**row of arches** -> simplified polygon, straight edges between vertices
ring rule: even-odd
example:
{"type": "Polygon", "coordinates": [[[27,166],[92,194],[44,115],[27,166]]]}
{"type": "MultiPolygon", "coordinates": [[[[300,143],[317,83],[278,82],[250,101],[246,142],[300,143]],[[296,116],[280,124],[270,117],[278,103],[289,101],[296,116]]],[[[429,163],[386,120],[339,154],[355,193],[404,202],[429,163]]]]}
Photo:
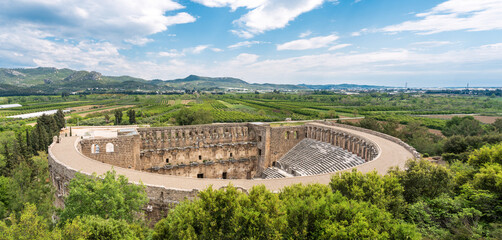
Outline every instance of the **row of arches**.
{"type": "Polygon", "coordinates": [[[320,127],[307,127],[306,137],[324,142],[326,142],[342,148],[359,156],[365,160],[370,161],[378,155],[378,151],[376,147],[371,143],[363,139],[353,135],[342,132],[334,131],[332,129],[328,129],[320,127]]]}
{"type": "MultiPolygon", "coordinates": [[[[114,152],[115,152],[115,147],[113,143],[107,143],[105,146],[105,152],[109,153],[114,152]]],[[[100,153],[100,148],[99,144],[92,144],[91,147],[91,153],[98,154],[96,153],[100,153]]]]}

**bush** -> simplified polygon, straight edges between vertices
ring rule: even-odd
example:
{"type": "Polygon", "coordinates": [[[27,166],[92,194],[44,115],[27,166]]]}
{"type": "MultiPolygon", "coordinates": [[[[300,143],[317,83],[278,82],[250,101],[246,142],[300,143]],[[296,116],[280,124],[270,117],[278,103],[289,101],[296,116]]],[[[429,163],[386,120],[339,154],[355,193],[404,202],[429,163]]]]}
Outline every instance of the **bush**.
{"type": "Polygon", "coordinates": [[[499,143],[499,144],[491,146],[485,146],[479,149],[474,151],[470,156],[468,160],[470,164],[477,166],[481,166],[488,163],[495,163],[502,164],[502,143],[499,143]]]}
{"type": "Polygon", "coordinates": [[[148,201],[144,185],[129,184],[127,178],[122,175],[117,176],[115,171],[109,171],[100,177],[94,175],[90,177],[77,173],[68,186],[69,195],[65,199],[65,207],[60,214],[63,225],[68,220],[80,216],[96,215],[106,219],[122,219],[131,222],[141,216],[141,209],[148,201]]]}
{"type": "Polygon", "coordinates": [[[448,194],[452,192],[454,185],[453,176],[450,170],[442,166],[433,164],[426,160],[421,159],[419,160],[409,160],[406,164],[406,170],[402,171],[394,169],[388,172],[389,174],[397,176],[400,180],[400,182],[404,188],[404,197],[408,203],[413,203],[423,198],[427,198],[431,199],[445,193],[448,194]]]}

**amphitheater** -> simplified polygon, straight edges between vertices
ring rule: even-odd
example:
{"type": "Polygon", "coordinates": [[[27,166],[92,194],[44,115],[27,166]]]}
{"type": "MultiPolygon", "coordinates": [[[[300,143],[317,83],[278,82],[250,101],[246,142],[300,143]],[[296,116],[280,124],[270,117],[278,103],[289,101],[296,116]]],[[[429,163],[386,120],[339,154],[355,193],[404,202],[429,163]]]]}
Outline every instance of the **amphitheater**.
{"type": "Polygon", "coordinates": [[[384,134],[361,128],[324,121],[316,121],[297,126],[273,127],[266,123],[217,124],[154,128],[133,126],[73,127],[71,137],[68,129],[64,129],[49,147],[49,165],[52,182],[56,188],[56,205],[64,208],[64,200],[69,182],[77,172],[89,175],[93,173],[100,175],[112,169],[128,178],[132,184],[145,184],[149,202],[145,208],[146,216],[154,222],[163,217],[172,206],[186,199],[194,199],[199,191],[211,186],[216,189],[225,187],[231,184],[245,192],[255,185],[264,185],[272,191],[277,191],[286,186],[299,183],[307,184],[312,183],[328,184],[333,173],[357,168],[361,172],[377,171],[384,175],[390,167],[397,166],[403,168],[406,161],[411,158],[418,158],[419,154],[414,149],[398,139],[384,134]]]}

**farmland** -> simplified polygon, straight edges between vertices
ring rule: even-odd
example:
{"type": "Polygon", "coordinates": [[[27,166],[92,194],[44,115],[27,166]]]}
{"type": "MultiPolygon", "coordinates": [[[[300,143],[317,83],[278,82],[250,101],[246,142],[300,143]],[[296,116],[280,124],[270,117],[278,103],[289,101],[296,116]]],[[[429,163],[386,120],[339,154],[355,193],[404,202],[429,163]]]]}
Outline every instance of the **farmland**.
{"type": "MultiPolygon", "coordinates": [[[[17,115],[57,109],[68,109],[72,111],[67,116],[69,124],[105,125],[113,123],[113,114],[115,110],[119,109],[125,112],[131,109],[135,110],[137,123],[158,126],[168,126],[173,124],[172,119],[181,108],[189,108],[195,110],[205,110],[211,115],[213,122],[242,122],[259,121],[268,122],[290,120],[294,121],[354,117],[371,117],[381,121],[395,120],[405,125],[413,121],[421,121],[422,125],[432,129],[441,130],[449,114],[469,114],[486,115],[491,117],[475,116],[479,118],[491,119],[502,113],[502,107],[498,98],[456,96],[422,96],[406,94],[393,95],[382,93],[372,93],[356,95],[328,94],[293,94],[267,93],[265,94],[236,94],[214,95],[205,94],[195,95],[188,94],[175,96],[155,95],[121,95],[117,94],[103,95],[83,95],[63,97],[57,96],[37,96],[5,97],[0,99],[2,104],[13,103],[20,103],[22,107],[0,109],[0,117],[4,126],[8,122],[24,122],[28,123],[34,120],[8,120],[7,117],[17,115]],[[105,120],[108,115],[109,121],[105,120]]],[[[123,124],[128,124],[126,117],[123,124]]]]}

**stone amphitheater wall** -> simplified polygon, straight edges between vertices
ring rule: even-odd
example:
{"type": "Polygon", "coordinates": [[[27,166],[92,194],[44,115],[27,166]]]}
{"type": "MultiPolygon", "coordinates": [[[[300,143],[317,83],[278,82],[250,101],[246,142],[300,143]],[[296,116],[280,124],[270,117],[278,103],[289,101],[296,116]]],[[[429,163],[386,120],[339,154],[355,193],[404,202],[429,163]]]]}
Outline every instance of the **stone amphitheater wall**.
{"type": "Polygon", "coordinates": [[[106,138],[84,139],[81,140],[78,146],[78,150],[84,155],[95,160],[121,167],[128,168],[138,169],[138,166],[141,166],[140,161],[140,140],[138,135],[124,136],[119,136],[115,138],[106,138]]]}
{"type": "MultiPolygon", "coordinates": [[[[143,208],[147,219],[151,221],[152,224],[158,221],[167,215],[168,210],[172,208],[177,204],[185,200],[191,200],[197,197],[198,189],[187,190],[174,188],[170,189],[161,186],[145,185],[145,190],[149,199],[149,203],[143,208]]],[[[48,158],[50,177],[53,185],[56,189],[56,193],[55,206],[58,207],[64,208],[64,198],[68,193],[68,188],[70,180],[73,179],[78,171],[64,165],[55,158],[51,151],[51,147],[49,147],[49,151],[48,158]]],[[[89,174],[81,173],[89,176],[89,174]]]]}
{"type": "MultiPolygon", "coordinates": [[[[269,124],[257,123],[247,124],[220,124],[185,127],[138,129],[138,135],[128,135],[112,138],[80,139],[75,145],[78,151],[87,157],[113,165],[126,168],[143,169],[145,165],[141,165],[141,154],[151,152],[163,157],[162,149],[191,149],[203,149],[207,152],[201,160],[197,159],[200,152],[193,154],[197,158],[191,163],[184,163],[183,167],[173,165],[160,167],[156,170],[160,173],[194,177],[201,173],[206,177],[217,178],[223,178],[222,173],[226,171],[228,179],[237,178],[247,178],[259,176],[263,170],[281,157],[300,141],[305,138],[310,138],[340,146],[361,156],[368,160],[378,154],[378,149],[362,137],[349,134],[345,132],[313,124],[291,127],[271,128],[269,124]],[[245,145],[243,152],[247,151],[242,158],[213,160],[209,159],[214,154],[212,148],[228,148],[227,151],[238,151],[238,145],[245,145]],[[99,153],[92,153],[92,144],[101,145],[99,153]],[[115,151],[106,153],[107,143],[112,143],[115,151]]],[[[144,209],[148,218],[155,222],[164,217],[169,209],[185,199],[194,199],[197,195],[199,189],[178,189],[174,186],[165,187],[161,186],[146,185],[146,191],[150,202],[144,209]]],[[[63,197],[68,193],[67,189],[69,182],[75,175],[77,171],[64,165],[55,158],[51,151],[52,144],[49,148],[49,166],[52,183],[56,188],[56,206],[64,207],[63,197]]],[[[382,137],[399,144],[414,154],[419,155],[414,149],[400,140],[384,134],[351,126],[319,121],[319,123],[357,130],[382,137]]],[[[185,158],[184,162],[190,161],[185,158]]]]}
{"type": "Polygon", "coordinates": [[[196,177],[205,178],[228,179],[250,179],[256,175],[257,163],[256,165],[257,158],[254,156],[250,158],[242,158],[238,160],[233,159],[229,160],[208,161],[200,163],[198,162],[194,162],[189,164],[177,165],[168,165],[161,167],[156,167],[148,169],[149,172],[187,177],[198,178],[196,177]]]}
{"type": "Polygon", "coordinates": [[[327,126],[312,124],[306,124],[306,137],[319,141],[328,143],[342,148],[362,158],[367,162],[372,160],[378,156],[381,150],[378,145],[371,141],[361,136],[351,134],[345,131],[337,129],[336,130],[327,126]]]}
{"type": "Polygon", "coordinates": [[[398,144],[406,149],[411,153],[412,153],[415,158],[421,158],[421,156],[419,152],[414,148],[406,143],[400,139],[383,133],[368,129],[354,126],[350,125],[337,123],[329,121],[314,121],[319,123],[324,124],[340,127],[354,130],[367,133],[378,136],[398,144]]]}
{"type": "Polygon", "coordinates": [[[299,126],[285,127],[275,127],[270,129],[270,140],[272,144],[270,146],[270,156],[267,160],[263,165],[264,168],[275,166],[275,163],[291,149],[299,143],[303,139],[306,137],[306,127],[303,125],[299,126]]]}

